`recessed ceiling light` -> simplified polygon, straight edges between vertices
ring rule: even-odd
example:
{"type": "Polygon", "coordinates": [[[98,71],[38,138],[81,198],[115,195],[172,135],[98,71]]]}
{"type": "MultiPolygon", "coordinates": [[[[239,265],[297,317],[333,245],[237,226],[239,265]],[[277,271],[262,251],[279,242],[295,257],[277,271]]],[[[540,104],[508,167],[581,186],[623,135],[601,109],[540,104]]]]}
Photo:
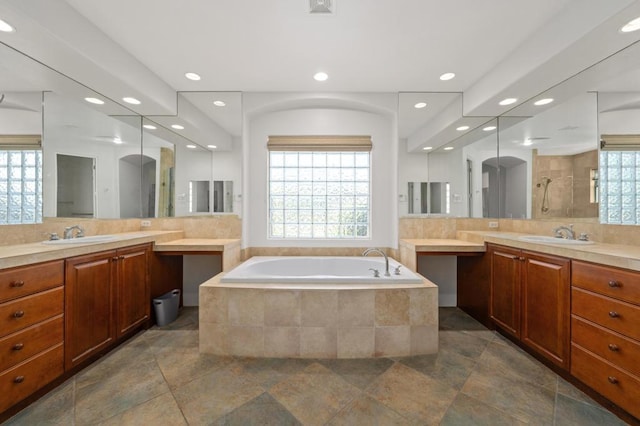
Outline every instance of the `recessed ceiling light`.
{"type": "Polygon", "coordinates": [[[185,75],[186,78],[193,81],[197,81],[201,80],[201,76],[196,73],[190,72],[185,73],[185,75]]]}
{"type": "Polygon", "coordinates": [[[194,149],[198,147],[197,146],[192,144],[189,144],[185,146],[190,149],[194,149]]]}
{"type": "Polygon", "coordinates": [[[504,106],[514,104],[516,101],[517,103],[517,98],[506,98],[499,102],[499,105],[504,106]]]}
{"type": "Polygon", "coordinates": [[[419,109],[425,108],[427,105],[427,103],[423,102],[419,102],[414,105],[414,108],[419,109]]]}
{"type": "Polygon", "coordinates": [[[130,104],[137,105],[141,104],[141,100],[140,102],[138,99],[131,97],[124,97],[121,99],[125,102],[130,104]]]}
{"type": "Polygon", "coordinates": [[[114,137],[113,139],[113,143],[117,144],[121,144],[124,142],[118,137],[114,137]]]}
{"type": "Polygon", "coordinates": [[[3,32],[14,32],[15,30],[15,28],[9,24],[7,22],[0,19],[0,31],[3,32]]]}
{"type": "Polygon", "coordinates": [[[469,129],[469,126],[464,125],[464,126],[457,127],[456,130],[459,131],[464,131],[469,129]]]}
{"type": "Polygon", "coordinates": [[[523,142],[522,145],[525,146],[529,146],[533,144],[533,142],[531,140],[527,140],[523,142]]]}
{"type": "Polygon", "coordinates": [[[102,105],[105,103],[103,100],[93,97],[86,97],[85,100],[86,101],[93,104],[102,105]]]}
{"type": "Polygon", "coordinates": [[[317,81],[326,81],[328,78],[328,74],[324,72],[317,72],[314,76],[313,78],[317,81]]]}
{"type": "Polygon", "coordinates": [[[149,124],[145,124],[142,126],[146,129],[153,130],[157,129],[157,127],[153,125],[149,124]]]}
{"type": "Polygon", "coordinates": [[[445,147],[444,150],[447,151],[452,150],[455,148],[450,146],[449,147],[445,147]]]}
{"type": "Polygon", "coordinates": [[[216,149],[218,147],[215,145],[207,145],[208,148],[212,149],[216,149]]]}
{"type": "Polygon", "coordinates": [[[184,126],[178,124],[174,124],[170,126],[174,129],[181,130],[185,129],[184,128],[184,126]]]}
{"type": "Polygon", "coordinates": [[[632,32],[636,31],[640,29],[640,17],[638,17],[630,21],[621,28],[620,31],[621,32],[625,33],[632,32]]]}
{"type": "Polygon", "coordinates": [[[546,105],[551,103],[555,101],[554,100],[553,98],[545,98],[534,102],[534,105],[539,106],[546,105]]]}
{"type": "Polygon", "coordinates": [[[434,148],[430,146],[426,146],[428,147],[424,147],[421,149],[426,150],[430,150],[434,148]]]}
{"type": "Polygon", "coordinates": [[[447,81],[452,79],[455,77],[455,73],[450,72],[442,74],[439,78],[443,81],[447,81]]]}
{"type": "Polygon", "coordinates": [[[220,100],[217,100],[213,102],[214,105],[219,107],[223,107],[227,105],[226,104],[225,102],[220,100]]]}
{"type": "Polygon", "coordinates": [[[488,126],[484,128],[483,127],[483,131],[488,131],[486,132],[494,130],[498,127],[494,126],[488,126]]]}

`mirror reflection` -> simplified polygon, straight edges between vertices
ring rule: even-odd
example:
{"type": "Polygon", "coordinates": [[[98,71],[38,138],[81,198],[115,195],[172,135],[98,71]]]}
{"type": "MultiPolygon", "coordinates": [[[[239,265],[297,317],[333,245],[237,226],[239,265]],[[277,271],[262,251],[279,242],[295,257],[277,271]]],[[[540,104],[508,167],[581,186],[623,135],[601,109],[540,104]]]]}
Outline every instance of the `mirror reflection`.
{"type": "Polygon", "coordinates": [[[214,192],[213,199],[213,211],[217,213],[229,213],[233,212],[233,181],[229,181],[213,180],[213,188],[214,192]]]}

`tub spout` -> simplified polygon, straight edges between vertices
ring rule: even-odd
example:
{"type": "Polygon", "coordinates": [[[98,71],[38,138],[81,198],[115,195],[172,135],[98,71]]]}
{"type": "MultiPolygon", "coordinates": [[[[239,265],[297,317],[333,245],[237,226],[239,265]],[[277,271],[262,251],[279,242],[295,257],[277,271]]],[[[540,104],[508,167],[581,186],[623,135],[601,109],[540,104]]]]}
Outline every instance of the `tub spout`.
{"type": "Polygon", "coordinates": [[[381,250],[377,248],[369,248],[364,251],[362,255],[365,256],[372,252],[376,252],[380,254],[384,257],[385,261],[385,271],[384,275],[388,277],[390,277],[391,276],[389,270],[389,263],[387,255],[381,250]]]}

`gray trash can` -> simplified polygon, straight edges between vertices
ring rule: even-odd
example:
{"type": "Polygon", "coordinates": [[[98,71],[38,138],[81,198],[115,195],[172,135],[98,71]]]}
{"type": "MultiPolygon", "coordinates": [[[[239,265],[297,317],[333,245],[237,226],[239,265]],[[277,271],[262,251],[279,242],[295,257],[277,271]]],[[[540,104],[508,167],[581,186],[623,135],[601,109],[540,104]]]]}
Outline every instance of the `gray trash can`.
{"type": "Polygon", "coordinates": [[[167,293],[166,293],[159,297],[153,299],[153,303],[156,317],[157,326],[164,326],[176,320],[178,313],[179,304],[181,291],[179,289],[175,289],[167,293]]]}

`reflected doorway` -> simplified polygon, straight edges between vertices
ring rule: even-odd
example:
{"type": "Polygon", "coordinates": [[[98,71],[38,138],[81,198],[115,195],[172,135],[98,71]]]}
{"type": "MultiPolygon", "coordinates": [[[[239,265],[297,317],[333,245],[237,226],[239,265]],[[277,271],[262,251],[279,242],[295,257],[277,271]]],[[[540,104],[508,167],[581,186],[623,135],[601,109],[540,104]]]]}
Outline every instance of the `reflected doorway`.
{"type": "Polygon", "coordinates": [[[133,154],[120,158],[119,163],[119,186],[120,218],[126,218],[149,217],[156,217],[156,160],[150,157],[143,155],[133,154]]]}
{"type": "Polygon", "coordinates": [[[57,170],[56,217],[64,217],[93,218],[95,214],[95,158],[60,154],[56,155],[57,170]]]}

